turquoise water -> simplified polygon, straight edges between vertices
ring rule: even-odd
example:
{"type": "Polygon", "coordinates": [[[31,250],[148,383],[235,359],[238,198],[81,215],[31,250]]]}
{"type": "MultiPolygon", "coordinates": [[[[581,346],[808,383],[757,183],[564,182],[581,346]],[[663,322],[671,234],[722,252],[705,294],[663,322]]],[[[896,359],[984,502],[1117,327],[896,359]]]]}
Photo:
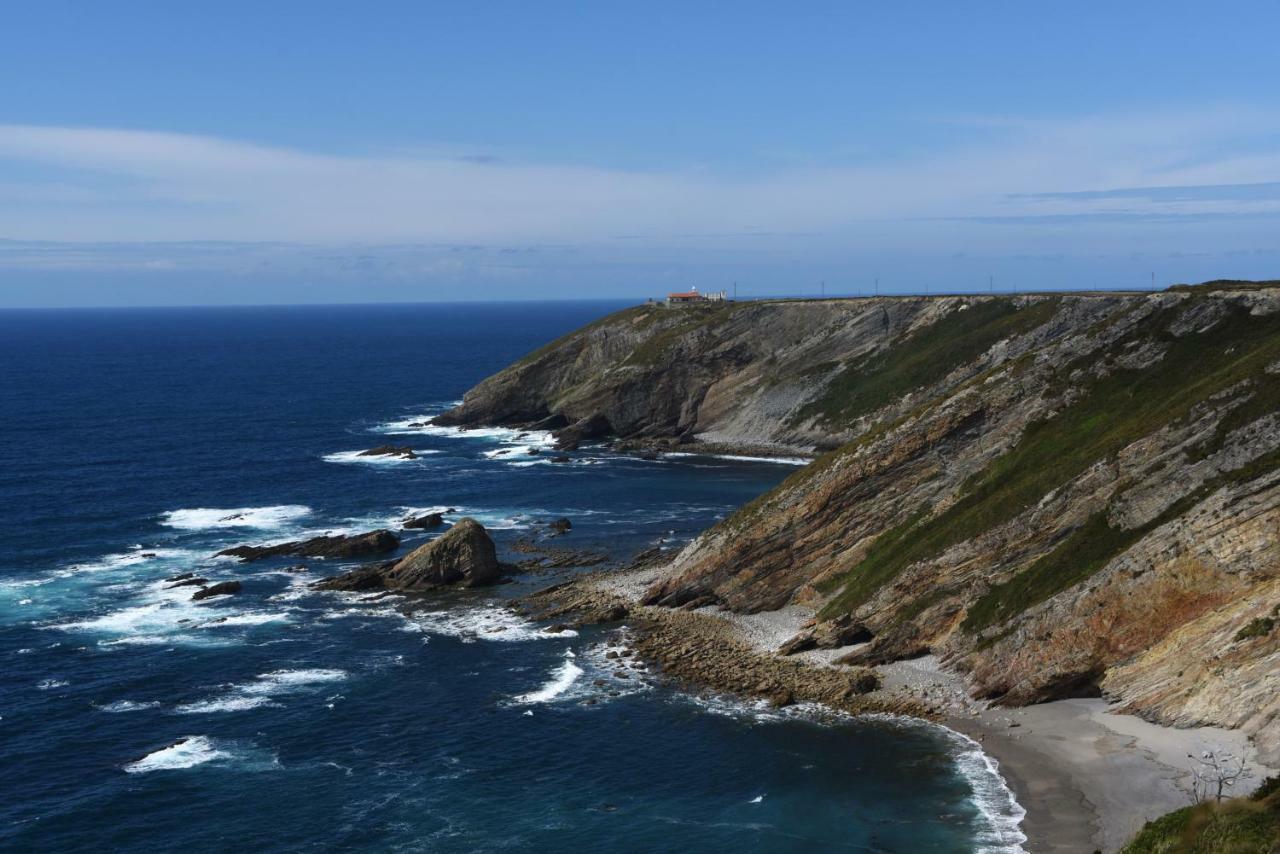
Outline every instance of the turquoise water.
{"type": "Polygon", "coordinates": [[[307,574],[286,571],[296,560],[241,565],[211,556],[228,545],[386,526],[427,508],[480,518],[503,548],[557,515],[575,523],[566,545],[609,548],[619,559],[660,539],[678,545],[795,469],[777,464],[698,458],[645,461],[584,447],[567,466],[523,453],[542,438],[498,430],[461,432],[411,426],[525,352],[616,307],[606,303],[0,312],[0,768],[0,846],[8,850],[187,850],[662,851],[1016,851],[1018,809],[972,743],[929,725],[886,719],[849,719],[802,708],[781,713],[724,698],[681,694],[638,665],[621,678],[605,654],[625,641],[625,629],[553,635],[502,607],[546,578],[429,601],[412,615],[398,601],[309,591],[308,582],[347,567],[310,560],[307,574]],[[196,603],[163,579],[186,571],[243,582],[242,594],[196,603]],[[418,461],[355,459],[354,452],[391,439],[417,448],[418,461]]]}

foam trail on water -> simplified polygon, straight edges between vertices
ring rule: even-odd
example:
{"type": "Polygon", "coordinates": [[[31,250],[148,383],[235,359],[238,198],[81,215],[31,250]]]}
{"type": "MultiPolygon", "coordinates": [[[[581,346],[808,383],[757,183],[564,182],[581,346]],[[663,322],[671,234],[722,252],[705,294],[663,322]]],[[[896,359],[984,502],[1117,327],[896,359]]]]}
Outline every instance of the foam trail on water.
{"type": "Polygon", "coordinates": [[[813,459],[800,457],[772,457],[726,454],[702,454],[686,452],[667,452],[662,456],[676,458],[710,458],[734,461],[771,463],[802,466],[810,463],[813,459]]]}
{"type": "Polygon", "coordinates": [[[486,605],[465,611],[416,612],[410,616],[408,629],[455,637],[465,642],[473,642],[477,640],[511,642],[543,639],[576,637],[577,631],[565,630],[558,633],[548,632],[504,608],[494,605],[486,605]]]}
{"type": "Polygon", "coordinates": [[[515,702],[521,704],[529,704],[546,703],[567,692],[585,671],[573,661],[573,654],[571,650],[566,650],[566,660],[554,670],[551,679],[541,687],[535,691],[514,697],[515,702]]]}
{"type": "Polygon", "coordinates": [[[278,505],[276,506],[223,509],[211,508],[186,508],[169,511],[163,514],[161,525],[184,530],[203,530],[229,528],[246,528],[267,529],[280,528],[312,513],[312,508],[302,505],[278,505]]]}
{"type": "Polygon", "coordinates": [[[262,673],[250,682],[233,686],[222,696],[180,705],[173,710],[181,714],[208,714],[214,712],[244,712],[267,705],[280,705],[272,699],[281,694],[295,694],[308,689],[315,685],[322,685],[347,679],[347,671],[316,667],[303,670],[274,670],[268,673],[262,673]]]}
{"type": "MultiPolygon", "coordinates": [[[[338,452],[325,455],[321,458],[326,462],[350,464],[390,465],[397,464],[419,462],[420,460],[391,455],[366,455],[362,450],[338,452]]],[[[439,450],[431,449],[414,449],[414,455],[419,458],[425,455],[430,455],[443,453],[439,450]]]]}
{"type": "Polygon", "coordinates": [[[129,773],[143,773],[162,770],[173,770],[189,768],[221,758],[227,758],[229,754],[216,748],[212,740],[205,736],[189,736],[124,766],[124,770],[129,773]]]}
{"type": "Polygon", "coordinates": [[[306,691],[313,686],[345,680],[348,675],[345,670],[316,668],[311,669],[279,670],[261,674],[251,682],[233,686],[221,696],[177,706],[174,711],[181,714],[200,714],[244,711],[261,707],[280,705],[272,700],[275,696],[306,691]]]}
{"type": "Polygon", "coordinates": [[[160,707],[160,703],[156,701],[141,702],[126,700],[121,700],[98,706],[97,707],[99,711],[110,713],[122,713],[160,707]]]}

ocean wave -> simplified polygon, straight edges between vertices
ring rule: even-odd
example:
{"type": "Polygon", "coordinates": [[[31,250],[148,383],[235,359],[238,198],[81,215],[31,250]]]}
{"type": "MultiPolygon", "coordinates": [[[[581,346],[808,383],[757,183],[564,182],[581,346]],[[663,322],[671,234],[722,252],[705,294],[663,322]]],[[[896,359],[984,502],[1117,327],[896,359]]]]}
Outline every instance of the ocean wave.
{"type": "Polygon", "coordinates": [[[562,695],[586,672],[575,663],[573,650],[565,650],[565,660],[553,671],[549,680],[536,690],[513,698],[517,704],[538,704],[548,702],[562,695]]]}
{"type": "Polygon", "coordinates": [[[52,679],[51,678],[40,681],[36,686],[39,690],[50,690],[56,688],[65,687],[70,685],[70,682],[66,680],[52,679]]]}
{"type": "Polygon", "coordinates": [[[219,759],[228,758],[231,754],[217,748],[212,740],[205,736],[187,736],[164,748],[160,749],[124,766],[126,773],[144,773],[162,770],[174,770],[190,768],[219,759]]]}
{"type": "Polygon", "coordinates": [[[201,629],[222,627],[255,626],[270,623],[285,623],[292,622],[292,618],[287,613],[279,612],[247,612],[206,622],[199,625],[201,629]]]}
{"type": "Polygon", "coordinates": [[[181,714],[202,714],[245,711],[265,706],[278,706],[268,696],[231,696],[229,697],[213,698],[179,705],[174,708],[174,712],[181,714]]]}
{"type": "Polygon", "coordinates": [[[233,528],[271,529],[283,527],[313,512],[311,508],[303,505],[276,505],[276,506],[223,509],[209,508],[187,508],[169,511],[162,515],[162,524],[168,527],[185,530],[203,530],[233,528]]]}
{"type": "Polygon", "coordinates": [[[409,416],[404,418],[375,425],[370,432],[394,435],[418,435],[452,439],[466,439],[500,443],[509,447],[530,446],[542,449],[554,447],[556,440],[552,432],[546,431],[504,427],[472,427],[442,426],[429,423],[436,413],[409,416]]]}
{"type": "Polygon", "coordinates": [[[144,701],[146,702],[124,700],[114,702],[96,706],[99,711],[110,713],[122,713],[157,708],[161,705],[158,701],[144,701]]]}
{"type": "Polygon", "coordinates": [[[225,646],[229,640],[221,633],[209,633],[208,629],[249,628],[265,624],[292,621],[288,614],[280,611],[231,611],[224,596],[198,602],[190,600],[194,588],[185,586],[170,588],[168,582],[161,580],[147,585],[141,602],[87,618],[43,626],[48,629],[106,635],[98,644],[103,647],[172,644],[203,646],[225,646]]]}
{"type": "Polygon", "coordinates": [[[321,458],[326,462],[350,464],[390,465],[405,463],[419,462],[422,456],[438,454],[443,452],[433,449],[414,449],[415,458],[406,458],[401,456],[387,455],[368,455],[362,450],[338,452],[325,455],[321,458]]]}
{"type": "Polygon", "coordinates": [[[1020,825],[1026,813],[1000,773],[998,761],[983,751],[977,741],[943,726],[956,747],[955,762],[957,769],[972,791],[972,799],[982,819],[983,826],[978,831],[978,851],[982,854],[1026,854],[1022,844],[1028,840],[1020,825]]]}
{"type": "Polygon", "coordinates": [[[772,463],[786,465],[804,466],[812,462],[812,458],[796,457],[773,457],[727,454],[703,454],[688,452],[665,452],[662,457],[673,458],[709,458],[733,461],[772,463]]]}
{"type": "Polygon", "coordinates": [[[125,773],[145,773],[170,770],[181,770],[204,766],[231,766],[240,771],[271,771],[281,768],[276,756],[250,744],[231,741],[216,740],[204,735],[182,737],[166,747],[154,751],[141,758],[123,765],[125,773]]]}
{"type": "Polygon", "coordinates": [[[451,610],[428,612],[416,612],[409,616],[406,630],[419,630],[432,634],[456,637],[464,642],[485,641],[512,642],[575,637],[578,633],[572,630],[549,632],[506,609],[495,605],[487,605],[463,611],[451,610]]]}
{"type": "Polygon", "coordinates": [[[278,706],[274,699],[278,695],[305,692],[314,686],[342,681],[348,677],[348,672],[338,669],[313,668],[309,669],[279,670],[261,674],[251,682],[234,685],[218,696],[177,706],[174,711],[180,714],[202,714],[245,711],[267,706],[278,706]]]}
{"type": "MultiPolygon", "coordinates": [[[[109,554],[95,560],[68,565],[61,570],[55,577],[63,577],[77,573],[109,571],[154,562],[165,562],[177,560],[187,560],[197,557],[203,553],[188,549],[152,548],[137,545],[127,552],[109,554]]],[[[39,580],[34,580],[28,583],[40,584],[47,583],[53,578],[39,580]]]]}

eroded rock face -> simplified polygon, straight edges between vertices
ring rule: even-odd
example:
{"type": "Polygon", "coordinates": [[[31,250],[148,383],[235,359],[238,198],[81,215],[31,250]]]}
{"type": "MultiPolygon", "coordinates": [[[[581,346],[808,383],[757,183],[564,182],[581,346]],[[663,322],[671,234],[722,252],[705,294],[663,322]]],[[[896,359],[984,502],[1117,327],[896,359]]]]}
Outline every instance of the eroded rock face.
{"type": "MultiPolygon", "coordinates": [[[[1010,705],[1105,692],[1134,712],[1161,719],[1248,727],[1261,744],[1280,744],[1274,706],[1258,698],[1277,687],[1262,676],[1273,664],[1270,633],[1237,645],[1223,641],[1233,625],[1266,605],[1261,593],[1280,576],[1280,372],[1280,288],[1213,287],[1155,294],[912,299],[738,304],[700,314],[655,307],[625,311],[563,339],[476,387],[446,419],[464,423],[505,423],[560,414],[568,425],[601,414],[624,446],[688,440],[836,449],[690,543],[643,599],[669,608],[711,603],[748,613],[804,602],[819,608],[825,625],[844,618],[873,635],[844,658],[867,665],[933,652],[970,675],[974,692],[1010,705]],[[1213,679],[1203,679],[1205,657],[1214,662],[1213,679]],[[1240,697],[1258,699],[1251,716],[1240,697]]],[[[819,643],[813,633],[795,639],[796,647],[819,643]]]]}
{"type": "Polygon", "coordinates": [[[412,592],[424,592],[448,586],[477,587],[495,583],[503,574],[502,566],[497,560],[495,546],[482,525],[470,517],[463,517],[441,537],[419,547],[398,561],[367,567],[318,583],[317,588],[356,591],[382,589],[412,592]]]}
{"type": "Polygon", "coordinates": [[[239,546],[220,551],[216,555],[236,557],[245,562],[250,562],[279,556],[294,556],[341,559],[363,557],[392,551],[400,545],[399,537],[389,531],[381,529],[364,534],[324,536],[267,546],[239,546]]]}

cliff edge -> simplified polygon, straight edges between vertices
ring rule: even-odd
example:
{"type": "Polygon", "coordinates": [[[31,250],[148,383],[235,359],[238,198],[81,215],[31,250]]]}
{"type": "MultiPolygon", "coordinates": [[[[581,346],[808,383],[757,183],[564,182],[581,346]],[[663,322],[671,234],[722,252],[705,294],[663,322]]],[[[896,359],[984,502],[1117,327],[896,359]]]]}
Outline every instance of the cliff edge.
{"type": "Polygon", "coordinates": [[[827,453],[689,544],[645,596],[648,603],[673,607],[710,604],[745,613],[808,604],[820,618],[813,636],[848,645],[843,661],[864,666],[934,653],[967,676],[974,695],[1012,706],[1102,693],[1128,712],[1165,724],[1236,726],[1253,735],[1264,761],[1280,760],[1280,287],[1275,283],[1216,282],[1150,294],[1099,293],[756,302],[628,308],[553,342],[479,385],[438,421],[453,425],[520,424],[559,430],[566,443],[603,438],[658,447],[702,441],[827,453]]]}

